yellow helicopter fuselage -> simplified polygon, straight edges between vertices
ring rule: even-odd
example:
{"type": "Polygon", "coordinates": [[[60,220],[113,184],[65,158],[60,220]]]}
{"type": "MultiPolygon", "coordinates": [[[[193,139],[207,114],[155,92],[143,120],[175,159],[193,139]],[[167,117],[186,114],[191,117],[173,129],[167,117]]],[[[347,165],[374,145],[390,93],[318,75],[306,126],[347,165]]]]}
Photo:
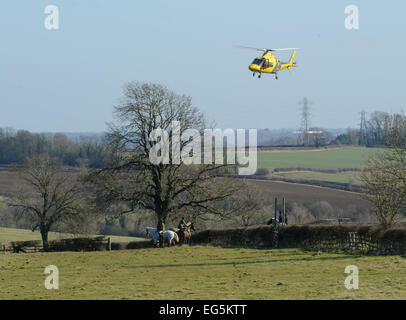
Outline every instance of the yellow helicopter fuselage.
{"type": "Polygon", "coordinates": [[[289,69],[297,65],[293,60],[296,53],[296,49],[292,55],[289,62],[284,63],[279,61],[274,55],[271,51],[266,51],[262,56],[255,59],[249,66],[249,70],[255,73],[267,73],[276,74],[280,71],[285,69],[289,69]]]}

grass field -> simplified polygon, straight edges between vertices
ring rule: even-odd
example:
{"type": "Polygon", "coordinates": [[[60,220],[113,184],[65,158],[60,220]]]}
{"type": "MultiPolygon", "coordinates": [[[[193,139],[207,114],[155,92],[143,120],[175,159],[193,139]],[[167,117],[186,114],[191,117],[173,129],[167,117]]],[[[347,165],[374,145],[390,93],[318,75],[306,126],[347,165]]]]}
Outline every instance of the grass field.
{"type": "Polygon", "coordinates": [[[161,249],[157,248],[106,252],[78,252],[22,254],[6,254],[0,258],[0,299],[406,299],[406,259],[399,256],[351,256],[346,254],[305,252],[298,249],[250,249],[207,247],[174,247],[161,249]],[[44,268],[50,264],[59,267],[59,290],[47,290],[44,286],[44,268]],[[346,265],[356,265],[359,269],[359,290],[348,291],[344,286],[346,276],[344,272],[346,265]]]}
{"type": "Polygon", "coordinates": [[[270,170],[277,168],[295,168],[299,167],[303,168],[322,169],[351,168],[359,169],[365,166],[366,163],[369,158],[378,152],[382,152],[383,149],[373,148],[353,147],[355,148],[342,148],[320,149],[305,151],[266,151],[258,153],[258,168],[266,168],[270,170]]]}
{"type": "Polygon", "coordinates": [[[359,176],[359,172],[351,172],[331,173],[327,173],[307,171],[301,172],[286,172],[275,174],[277,176],[295,179],[317,180],[322,181],[329,181],[343,183],[348,183],[352,184],[363,185],[364,183],[360,180],[359,176]]]}
{"type": "MultiPolygon", "coordinates": [[[[31,230],[20,229],[8,228],[0,228],[0,244],[4,244],[8,245],[12,241],[20,241],[37,240],[41,240],[41,236],[39,231],[32,232],[31,230]]],[[[76,237],[81,237],[85,235],[75,235],[66,233],[50,232],[49,235],[49,240],[56,240],[60,239],[76,237]]],[[[146,239],[133,237],[115,236],[107,236],[112,238],[112,242],[128,242],[135,241],[144,240],[146,239]]]]}

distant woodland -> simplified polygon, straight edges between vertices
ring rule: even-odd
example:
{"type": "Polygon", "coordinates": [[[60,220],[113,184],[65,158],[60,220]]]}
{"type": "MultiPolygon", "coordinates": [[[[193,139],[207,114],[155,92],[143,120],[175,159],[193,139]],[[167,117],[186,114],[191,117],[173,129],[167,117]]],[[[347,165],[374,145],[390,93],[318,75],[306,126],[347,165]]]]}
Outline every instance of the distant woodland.
{"type": "Polygon", "coordinates": [[[73,167],[84,166],[92,168],[100,167],[105,159],[107,149],[104,136],[81,136],[75,139],[69,139],[66,134],[58,133],[32,133],[26,130],[20,130],[16,131],[10,128],[0,128],[0,164],[6,165],[20,163],[27,157],[33,157],[42,154],[47,154],[62,160],[64,165],[73,167]]]}
{"type": "MultiPolygon", "coordinates": [[[[84,135],[73,138],[61,133],[32,133],[26,130],[15,130],[11,128],[0,128],[0,164],[5,165],[21,163],[25,158],[43,154],[47,154],[53,157],[57,157],[67,166],[77,167],[84,166],[92,168],[100,168],[108,155],[108,146],[106,137],[102,135],[84,135]]],[[[361,145],[370,147],[387,145],[388,135],[391,129],[395,128],[400,131],[404,131],[404,128],[400,128],[406,117],[402,114],[390,114],[385,112],[377,111],[370,114],[368,120],[363,112],[359,129],[349,129],[344,133],[334,136],[325,129],[321,135],[311,135],[308,140],[310,144],[306,146],[320,147],[331,145],[361,145]]],[[[303,136],[294,137],[288,136],[282,131],[277,134],[272,134],[268,129],[262,129],[258,131],[258,139],[259,143],[263,142],[264,145],[282,145],[299,146],[303,145],[303,136]]],[[[309,130],[322,130],[324,129],[314,127],[309,130]]]]}

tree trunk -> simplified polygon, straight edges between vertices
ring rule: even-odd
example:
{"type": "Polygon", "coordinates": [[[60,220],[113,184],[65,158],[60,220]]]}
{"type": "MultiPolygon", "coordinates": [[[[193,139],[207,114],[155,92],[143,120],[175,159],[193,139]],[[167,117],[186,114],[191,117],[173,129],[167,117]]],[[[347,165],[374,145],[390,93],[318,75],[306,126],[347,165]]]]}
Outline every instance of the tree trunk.
{"type": "Polygon", "coordinates": [[[158,218],[157,229],[159,231],[164,231],[166,227],[165,224],[165,219],[161,218],[158,218]]]}
{"type": "Polygon", "coordinates": [[[48,229],[44,227],[43,226],[40,230],[41,235],[43,244],[43,247],[44,251],[48,251],[49,250],[48,241],[48,229]]]}
{"type": "MultiPolygon", "coordinates": [[[[165,222],[166,224],[166,215],[162,213],[158,213],[158,217],[157,230],[158,232],[163,231],[167,230],[166,229],[165,222]]],[[[163,247],[163,240],[161,236],[160,239],[159,243],[160,247],[163,247]]]]}

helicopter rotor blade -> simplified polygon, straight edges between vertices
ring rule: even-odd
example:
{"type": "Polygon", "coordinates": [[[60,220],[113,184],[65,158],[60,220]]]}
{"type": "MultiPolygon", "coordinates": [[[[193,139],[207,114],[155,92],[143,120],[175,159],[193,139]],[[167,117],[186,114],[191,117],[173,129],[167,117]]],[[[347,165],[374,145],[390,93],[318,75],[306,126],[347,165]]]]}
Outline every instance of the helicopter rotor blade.
{"type": "Polygon", "coordinates": [[[259,51],[265,51],[268,49],[263,49],[251,47],[235,45],[232,47],[243,49],[245,49],[259,51]]]}
{"type": "Polygon", "coordinates": [[[262,52],[271,51],[271,52],[278,51],[288,51],[297,50],[300,48],[277,48],[273,49],[267,48],[257,48],[245,46],[235,45],[232,47],[243,49],[253,50],[258,51],[264,51],[262,52]]]}
{"type": "Polygon", "coordinates": [[[269,49],[267,50],[274,51],[288,51],[293,50],[297,50],[300,48],[278,48],[274,49],[269,49]]]}

